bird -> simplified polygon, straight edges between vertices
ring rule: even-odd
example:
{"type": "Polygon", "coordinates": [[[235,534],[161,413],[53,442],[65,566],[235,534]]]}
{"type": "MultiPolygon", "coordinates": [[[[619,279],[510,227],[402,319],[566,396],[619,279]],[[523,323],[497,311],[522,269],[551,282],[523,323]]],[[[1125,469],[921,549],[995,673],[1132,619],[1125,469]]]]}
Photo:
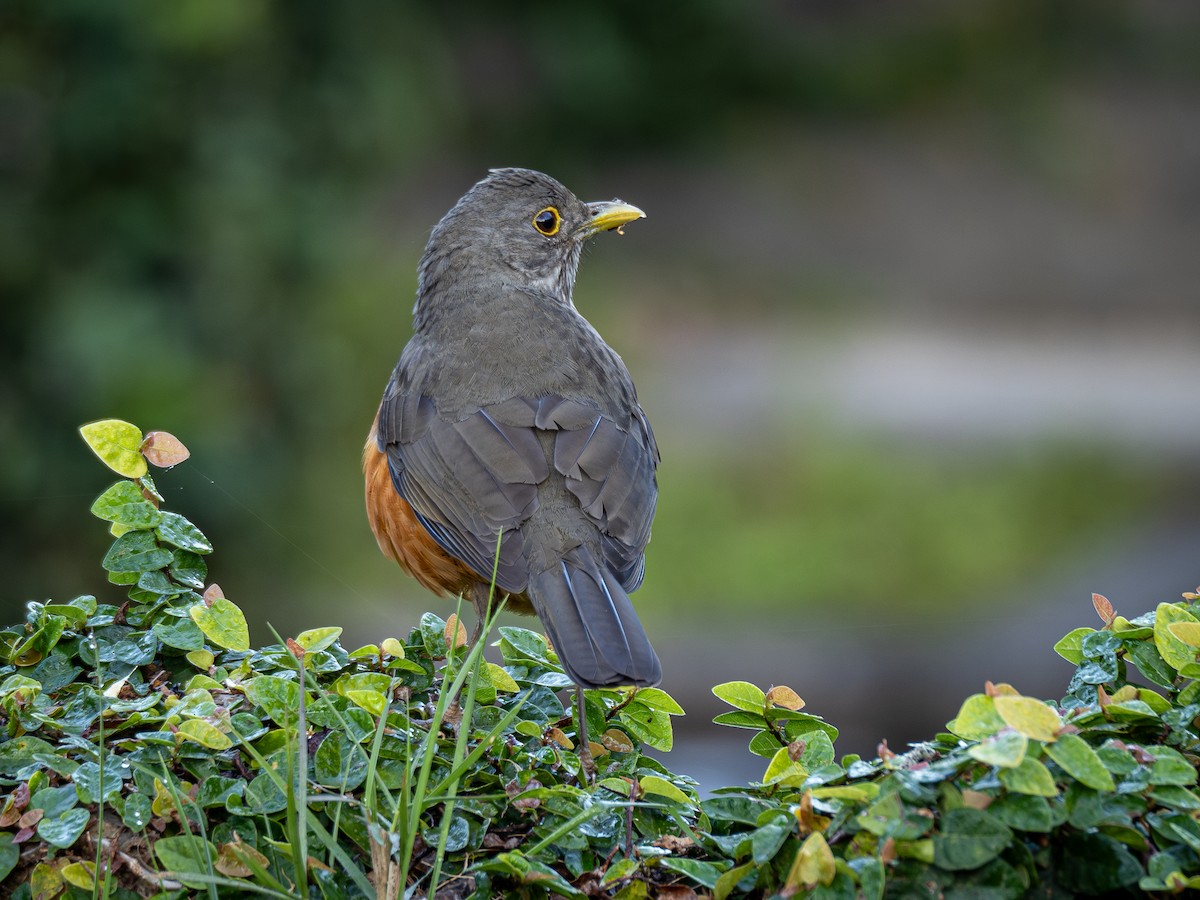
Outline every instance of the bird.
{"type": "Polygon", "coordinates": [[[494,595],[505,598],[506,609],[537,616],[576,692],[580,750],[586,772],[594,772],[586,731],[582,689],[655,686],[662,680],[661,663],[628,597],[641,585],[656,506],[659,449],[626,365],[574,305],[573,290],[584,244],[596,234],[623,228],[646,214],[623,201],[583,202],[554,178],[528,168],[491,169],[434,226],[418,266],[412,333],[386,386],[363,453],[367,518],[381,551],[429,591],[470,601],[476,610],[475,641],[494,595]]]}

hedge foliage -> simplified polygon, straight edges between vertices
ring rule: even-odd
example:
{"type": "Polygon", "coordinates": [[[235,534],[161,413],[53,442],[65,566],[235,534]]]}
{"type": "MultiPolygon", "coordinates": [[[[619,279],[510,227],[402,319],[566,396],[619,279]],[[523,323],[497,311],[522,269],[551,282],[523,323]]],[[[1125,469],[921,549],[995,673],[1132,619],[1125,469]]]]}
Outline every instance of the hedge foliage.
{"type": "Polygon", "coordinates": [[[544,637],[523,628],[499,628],[500,665],[486,661],[456,619],[426,614],[407,637],[347,651],[336,627],[314,629],[254,650],[240,609],[207,579],[208,538],[182,515],[163,509],[147,465],[179,464],[188,452],[173,436],[110,419],[81,429],[96,453],[123,477],[97,498],[90,511],[109,524],[115,540],[102,562],[109,582],[126,587],[128,600],[116,606],[86,595],[66,602],[31,603],[25,624],[0,632],[0,785],[0,876],[4,894],[20,898],[305,896],[326,898],[419,896],[722,897],[811,895],[820,898],[1089,896],[1179,893],[1200,887],[1200,796],[1196,792],[1200,705],[1200,596],[1191,593],[1130,621],[1095,596],[1102,627],[1070,632],[1054,649],[1079,666],[1061,702],[1045,702],[998,683],[967,698],[945,733],[900,755],[835,758],[836,731],[788,687],[732,682],[713,688],[730,709],[714,721],[749,733],[749,751],[764,759],[762,780],[700,796],[695,781],[644,755],[643,748],[670,749],[677,703],[661,689],[588,691],[585,709],[599,772],[588,784],[574,747],[575,722],[559,695],[571,686],[544,637]]]}

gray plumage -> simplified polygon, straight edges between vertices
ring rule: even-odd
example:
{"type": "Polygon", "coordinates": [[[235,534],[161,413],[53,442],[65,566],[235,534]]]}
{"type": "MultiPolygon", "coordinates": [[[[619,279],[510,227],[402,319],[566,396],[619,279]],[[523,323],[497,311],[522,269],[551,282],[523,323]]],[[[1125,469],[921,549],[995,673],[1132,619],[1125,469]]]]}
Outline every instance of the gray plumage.
{"type": "Polygon", "coordinates": [[[475,572],[482,591],[490,580],[499,536],[500,552],[496,581],[502,592],[525,596],[543,623],[569,676],[580,686],[654,685],[662,669],[627,596],[641,584],[656,499],[657,445],[624,363],[574,307],[571,297],[582,246],[612,204],[584,204],[552,178],[529,170],[503,168],[474,186],[434,228],[420,264],[413,337],[405,348],[384,395],[377,426],[378,447],[386,455],[393,484],[440,547],[475,572]],[[556,210],[562,220],[554,234],[543,234],[532,220],[547,207],[556,210]]]}

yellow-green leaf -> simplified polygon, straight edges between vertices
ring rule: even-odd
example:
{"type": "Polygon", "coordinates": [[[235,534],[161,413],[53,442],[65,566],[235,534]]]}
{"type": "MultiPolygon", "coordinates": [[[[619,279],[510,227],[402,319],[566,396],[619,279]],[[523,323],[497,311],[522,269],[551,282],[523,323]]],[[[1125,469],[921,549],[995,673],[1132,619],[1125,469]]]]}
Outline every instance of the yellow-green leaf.
{"type": "Polygon", "coordinates": [[[140,429],[130,423],[117,419],[108,419],[85,424],[79,430],[82,437],[97,456],[114,471],[127,478],[140,478],[148,473],[148,465],[140,449],[143,438],[140,429]]]}
{"type": "Polygon", "coordinates": [[[756,866],[752,861],[730,869],[722,874],[716,881],[713,891],[714,900],[726,900],[741,880],[755,870],[756,866]]]}
{"type": "Polygon", "coordinates": [[[336,641],[343,631],[342,627],[330,626],[307,630],[296,636],[295,640],[305,651],[314,652],[326,649],[336,641]]]}
{"type": "Polygon", "coordinates": [[[798,850],[786,880],[785,887],[795,890],[812,889],[818,884],[827,886],[832,883],[836,873],[834,856],[823,834],[818,831],[809,835],[798,850]]]}
{"type": "Polygon", "coordinates": [[[89,891],[93,890],[95,885],[94,872],[95,868],[93,863],[81,861],[77,861],[68,864],[60,870],[63,880],[76,887],[89,891]]]}
{"type": "Polygon", "coordinates": [[[1182,642],[1194,648],[1200,648],[1200,622],[1195,622],[1182,621],[1171,623],[1168,627],[1171,633],[1182,642]]]}
{"type": "Polygon", "coordinates": [[[967,740],[981,740],[1000,731],[1005,727],[1005,722],[996,711],[994,699],[984,694],[975,694],[970,696],[963,702],[958,714],[947,726],[952,733],[967,740]]]}
{"type": "Polygon", "coordinates": [[[520,689],[519,686],[511,676],[500,666],[490,662],[485,661],[485,667],[486,675],[492,686],[496,691],[516,692],[520,689]]]}
{"type": "Polygon", "coordinates": [[[653,775],[647,775],[642,777],[639,783],[644,793],[662,796],[674,801],[685,804],[690,802],[688,796],[674,784],[661,777],[653,775]]]}
{"type": "Polygon", "coordinates": [[[46,900],[57,896],[63,888],[63,877],[59,870],[43,862],[36,865],[30,876],[30,883],[31,895],[37,900],[46,900]]]}
{"type": "Polygon", "coordinates": [[[791,759],[788,747],[781,747],[774,755],[767,767],[762,780],[764,784],[777,784],[783,786],[798,786],[804,782],[809,773],[801,763],[791,759]]]}
{"type": "Polygon", "coordinates": [[[1155,643],[1161,657],[1168,665],[1177,670],[1196,662],[1196,648],[1189,645],[1174,634],[1171,626],[1178,623],[1193,623],[1197,621],[1181,604],[1163,603],[1159,604],[1156,610],[1154,629],[1155,643]]]}
{"type": "Polygon", "coordinates": [[[375,716],[380,716],[386,711],[388,703],[386,697],[377,691],[369,690],[358,690],[350,689],[342,692],[345,697],[351,702],[375,716]]]}
{"type": "Polygon", "coordinates": [[[996,711],[1007,725],[1029,738],[1045,742],[1053,742],[1062,726],[1062,720],[1058,713],[1048,705],[1034,698],[1022,696],[1000,696],[993,699],[996,711]]]}
{"type": "Polygon", "coordinates": [[[192,619],[209,640],[223,648],[240,651],[248,650],[250,646],[248,628],[243,612],[233,603],[224,597],[218,597],[211,601],[211,606],[204,602],[197,603],[188,610],[192,619]]]}
{"type": "Polygon", "coordinates": [[[180,724],[176,733],[176,743],[189,740],[215,750],[224,750],[232,746],[232,741],[227,735],[203,719],[187,719],[180,724]]]}
{"type": "Polygon", "coordinates": [[[204,671],[208,671],[213,665],[215,661],[214,655],[208,650],[201,649],[188,652],[185,657],[193,666],[204,671]]]}
{"type": "Polygon", "coordinates": [[[405,658],[405,652],[403,644],[398,640],[394,638],[386,638],[381,645],[382,651],[386,654],[393,657],[401,659],[405,658]]]}

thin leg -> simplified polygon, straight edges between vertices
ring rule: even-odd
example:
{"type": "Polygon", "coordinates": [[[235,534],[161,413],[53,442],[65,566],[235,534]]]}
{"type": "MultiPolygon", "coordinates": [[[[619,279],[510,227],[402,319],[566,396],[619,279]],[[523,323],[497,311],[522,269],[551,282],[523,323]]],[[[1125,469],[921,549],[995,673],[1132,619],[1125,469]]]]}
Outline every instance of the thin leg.
{"type": "Polygon", "coordinates": [[[576,696],[576,706],[578,722],[577,736],[579,741],[579,754],[586,780],[590,783],[594,781],[596,772],[594,760],[591,752],[588,738],[583,688],[577,685],[576,696]]]}
{"type": "Polygon", "coordinates": [[[481,638],[488,611],[489,587],[477,583],[471,593],[471,601],[476,614],[476,621],[470,637],[469,647],[473,648],[475,643],[481,638]]]}

